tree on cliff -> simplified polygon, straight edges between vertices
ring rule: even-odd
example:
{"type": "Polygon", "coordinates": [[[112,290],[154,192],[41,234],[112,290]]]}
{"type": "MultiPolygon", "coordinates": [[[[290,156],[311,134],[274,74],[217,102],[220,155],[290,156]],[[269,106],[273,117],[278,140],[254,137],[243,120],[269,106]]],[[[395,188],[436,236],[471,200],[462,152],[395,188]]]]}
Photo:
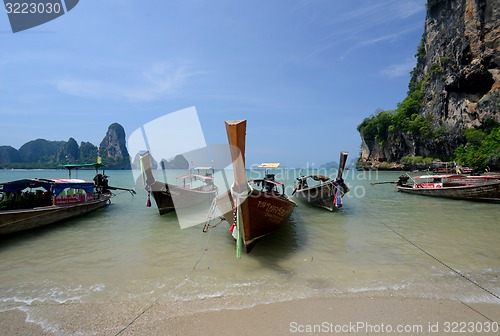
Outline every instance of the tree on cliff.
{"type": "Polygon", "coordinates": [[[460,145],[455,151],[457,161],[462,165],[474,167],[485,168],[487,167],[492,168],[500,167],[500,128],[498,124],[490,121],[489,125],[479,128],[473,128],[465,131],[466,143],[465,145],[460,145]]]}
{"type": "Polygon", "coordinates": [[[68,162],[77,162],[79,158],[79,148],[78,144],[75,139],[71,137],[66,144],[65,149],[66,158],[68,162]]]}
{"type": "Polygon", "coordinates": [[[79,154],[80,162],[83,163],[92,163],[96,162],[97,158],[98,151],[98,147],[89,142],[83,142],[83,140],[80,144],[79,150],[79,154]]]}

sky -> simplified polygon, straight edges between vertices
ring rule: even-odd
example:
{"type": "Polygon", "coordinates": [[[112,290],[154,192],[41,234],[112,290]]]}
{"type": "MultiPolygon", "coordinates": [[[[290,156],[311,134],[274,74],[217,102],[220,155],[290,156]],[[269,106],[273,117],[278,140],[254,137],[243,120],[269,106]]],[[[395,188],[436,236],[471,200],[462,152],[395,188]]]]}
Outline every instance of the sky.
{"type": "Polygon", "coordinates": [[[256,0],[252,1],[224,0],[143,1],[135,0],[82,0],[70,11],[52,21],[24,31],[13,33],[5,9],[0,6],[0,146],[8,145],[18,149],[25,143],[35,139],[89,141],[98,146],[110,125],[116,122],[124,127],[127,137],[148,122],[173,112],[195,106],[207,145],[227,142],[224,120],[247,119],[246,166],[262,162],[279,162],[286,167],[318,167],[325,162],[338,161],[340,151],[348,151],[351,161],[359,156],[361,139],[356,127],[366,118],[380,110],[394,109],[405,97],[425,23],[425,0],[256,0]]]}

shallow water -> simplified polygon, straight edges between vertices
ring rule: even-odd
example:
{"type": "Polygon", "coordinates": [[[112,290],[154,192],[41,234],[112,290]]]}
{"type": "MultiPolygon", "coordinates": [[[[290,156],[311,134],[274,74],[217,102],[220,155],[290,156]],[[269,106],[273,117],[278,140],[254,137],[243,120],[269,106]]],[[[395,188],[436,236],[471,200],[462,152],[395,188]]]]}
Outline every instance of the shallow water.
{"type": "MultiPolygon", "coordinates": [[[[397,193],[393,184],[371,186],[369,182],[396,181],[400,172],[358,172],[351,170],[346,172],[345,179],[351,190],[343,199],[343,209],[333,213],[299,203],[289,223],[279,231],[259,242],[250,254],[244,254],[240,260],[235,257],[235,244],[225,221],[205,234],[200,225],[180,230],[175,214],[159,215],[155,207],[146,208],[147,193],[138,186],[136,197],[121,191],[112,199],[112,205],[84,217],[0,240],[0,311],[19,309],[28,312],[39,303],[94,303],[133,300],[146,303],[160,298],[177,303],[197,301],[196,310],[249,307],[256,304],[302,298],[338,295],[388,295],[459,300],[465,302],[483,302],[500,304],[500,244],[499,205],[495,204],[441,199],[397,193]]],[[[0,181],[29,177],[65,177],[65,171],[49,170],[0,170],[0,181]]],[[[134,187],[134,179],[131,171],[108,171],[111,186],[134,187]]],[[[297,170],[285,173],[290,192],[297,170]]],[[[182,314],[189,304],[176,305],[174,314],[182,314]]],[[[92,179],[91,171],[80,171],[78,178],[92,179]]],[[[43,316],[31,317],[35,320],[50,324],[43,316]]]]}

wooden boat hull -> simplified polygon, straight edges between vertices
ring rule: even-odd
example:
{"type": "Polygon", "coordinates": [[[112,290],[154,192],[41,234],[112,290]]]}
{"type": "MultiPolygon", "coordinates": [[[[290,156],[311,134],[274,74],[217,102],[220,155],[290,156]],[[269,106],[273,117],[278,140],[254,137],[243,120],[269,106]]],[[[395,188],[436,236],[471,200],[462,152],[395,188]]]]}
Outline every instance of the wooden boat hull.
{"type": "MultiPolygon", "coordinates": [[[[243,228],[242,233],[243,242],[247,253],[251,251],[258,240],[272,233],[277,230],[288,221],[297,204],[288,198],[268,194],[259,190],[253,189],[252,191],[244,201],[242,207],[248,206],[249,212],[249,216],[243,228]]],[[[234,223],[234,207],[231,192],[228,192],[217,198],[217,205],[228,223],[234,223]]]]}
{"type": "Polygon", "coordinates": [[[472,185],[451,187],[433,188],[415,188],[411,185],[407,185],[397,186],[397,191],[406,193],[429,196],[450,198],[455,199],[477,200],[494,201],[500,201],[500,182],[496,183],[492,183],[472,185]]]}
{"type": "Polygon", "coordinates": [[[342,207],[340,200],[336,200],[336,195],[338,192],[338,188],[340,188],[340,197],[343,197],[349,190],[342,177],[348,155],[348,152],[340,152],[339,168],[337,176],[335,180],[330,179],[328,176],[318,175],[302,176],[298,178],[297,177],[296,188],[293,193],[297,199],[304,203],[314,206],[324,208],[330,211],[333,211],[338,208],[342,207]],[[310,178],[316,181],[322,181],[318,184],[309,186],[306,181],[310,178]],[[336,201],[340,201],[338,205],[335,205],[336,201]]]}
{"type": "Polygon", "coordinates": [[[210,206],[217,193],[217,189],[209,188],[205,186],[189,189],[159,182],[156,182],[152,185],[151,192],[157,206],[160,215],[172,212],[176,209],[183,209],[203,205],[210,206]]]}
{"type": "MultiPolygon", "coordinates": [[[[318,207],[324,208],[330,211],[334,211],[336,207],[334,203],[335,194],[337,190],[337,186],[332,181],[328,182],[295,191],[295,197],[300,201],[307,204],[318,207]]],[[[341,193],[344,194],[344,192],[341,193]]]]}
{"type": "MultiPolygon", "coordinates": [[[[236,213],[240,219],[238,227],[232,229],[238,230],[242,239],[245,250],[248,253],[252,250],[256,242],[260,239],[279,229],[290,217],[294,209],[297,205],[284,194],[284,185],[274,181],[274,174],[266,174],[266,179],[256,180],[253,181],[257,187],[261,183],[263,189],[259,190],[251,187],[247,180],[245,168],[245,152],[246,120],[225,121],[227,135],[233,162],[233,167],[235,180],[233,185],[235,192],[245,194],[248,192],[247,196],[237,208],[236,207],[230,191],[219,197],[216,202],[224,217],[229,223],[234,224],[235,222],[234,218],[236,213]],[[282,185],[282,193],[277,189],[277,185],[282,185]]],[[[237,247],[237,257],[240,251],[237,247]]]]}
{"type": "Polygon", "coordinates": [[[105,206],[109,203],[110,196],[102,196],[101,198],[83,203],[64,205],[54,205],[36,208],[28,209],[10,210],[0,211],[0,235],[5,235],[40,227],[82,216],[105,206]]]}

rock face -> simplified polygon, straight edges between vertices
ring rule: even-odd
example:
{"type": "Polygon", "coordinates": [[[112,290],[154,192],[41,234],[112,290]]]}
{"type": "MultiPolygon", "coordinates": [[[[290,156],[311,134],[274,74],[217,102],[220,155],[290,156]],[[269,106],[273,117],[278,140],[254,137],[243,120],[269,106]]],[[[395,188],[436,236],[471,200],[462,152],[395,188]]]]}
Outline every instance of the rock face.
{"type": "Polygon", "coordinates": [[[126,147],[125,131],[121,125],[117,123],[114,123],[109,126],[106,134],[100,145],[101,151],[101,155],[103,158],[103,162],[111,169],[130,169],[130,163],[128,151],[126,147]]]}
{"type": "Polygon", "coordinates": [[[425,45],[426,55],[422,73],[430,73],[431,80],[427,89],[422,113],[433,117],[438,126],[443,126],[449,129],[478,127],[487,119],[494,119],[500,122],[500,116],[497,112],[500,106],[500,2],[491,0],[430,1],[425,26],[425,45]]]}
{"type": "Polygon", "coordinates": [[[378,130],[370,133],[370,127],[358,127],[362,140],[362,151],[360,161],[364,163],[385,162],[399,162],[403,156],[444,157],[453,157],[455,149],[460,145],[465,143],[464,130],[481,126],[492,121],[500,122],[500,33],[500,2],[492,0],[429,0],[422,43],[417,52],[417,63],[409,87],[409,97],[399,105],[396,113],[376,117],[378,130]],[[399,113],[407,118],[398,123],[394,123],[394,114],[399,113]],[[388,118],[387,123],[382,119],[388,118]]]}

